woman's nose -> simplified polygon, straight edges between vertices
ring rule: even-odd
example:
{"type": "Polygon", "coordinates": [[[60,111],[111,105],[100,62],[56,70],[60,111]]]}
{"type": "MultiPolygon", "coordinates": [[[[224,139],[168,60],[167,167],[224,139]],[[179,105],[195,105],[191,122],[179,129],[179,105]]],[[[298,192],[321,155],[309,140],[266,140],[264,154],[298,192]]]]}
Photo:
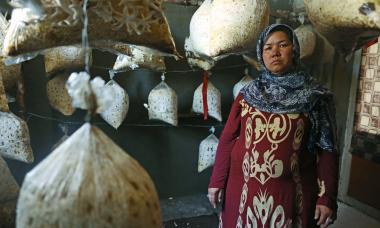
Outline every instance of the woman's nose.
{"type": "Polygon", "coordinates": [[[275,44],[272,48],[271,52],[271,56],[273,57],[280,56],[280,52],[278,46],[276,45],[275,44]]]}

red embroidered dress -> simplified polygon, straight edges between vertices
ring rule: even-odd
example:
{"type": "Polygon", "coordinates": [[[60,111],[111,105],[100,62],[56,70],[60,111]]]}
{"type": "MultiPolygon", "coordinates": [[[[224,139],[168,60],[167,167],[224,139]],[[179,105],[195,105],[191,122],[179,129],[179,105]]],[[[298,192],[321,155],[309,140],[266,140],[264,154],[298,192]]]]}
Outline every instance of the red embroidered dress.
{"type": "Polygon", "coordinates": [[[315,227],[314,215],[316,202],[336,210],[337,178],[337,158],[336,153],[326,152],[320,152],[317,164],[317,156],[307,151],[306,146],[310,124],[307,114],[274,114],[263,112],[248,105],[239,94],[233,105],[227,122],[219,141],[214,168],[209,188],[225,188],[225,195],[220,222],[220,227],[226,228],[255,227],[315,227]]]}

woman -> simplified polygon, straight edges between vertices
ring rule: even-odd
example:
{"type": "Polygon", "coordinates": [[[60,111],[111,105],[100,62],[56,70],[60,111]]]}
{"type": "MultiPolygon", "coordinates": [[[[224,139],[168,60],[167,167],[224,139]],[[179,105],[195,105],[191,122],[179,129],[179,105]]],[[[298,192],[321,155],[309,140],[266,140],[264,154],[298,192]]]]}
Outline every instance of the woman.
{"type": "Polygon", "coordinates": [[[298,41],[291,27],[281,24],[272,24],[260,36],[257,47],[258,59],[263,69],[259,77],[240,91],[232,106],[228,120],[220,138],[216,159],[208,191],[209,200],[214,207],[224,198],[220,218],[220,227],[228,228],[243,227],[327,227],[335,218],[337,206],[336,200],[337,192],[338,159],[335,132],[335,116],[332,104],[332,94],[319,84],[301,68],[299,61],[300,52],[298,41]]]}

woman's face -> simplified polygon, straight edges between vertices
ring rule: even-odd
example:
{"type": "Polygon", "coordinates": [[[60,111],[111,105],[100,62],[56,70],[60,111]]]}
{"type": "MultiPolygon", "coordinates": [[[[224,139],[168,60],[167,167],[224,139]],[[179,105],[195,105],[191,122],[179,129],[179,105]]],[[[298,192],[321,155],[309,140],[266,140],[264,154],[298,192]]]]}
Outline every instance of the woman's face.
{"type": "Polygon", "coordinates": [[[284,32],[280,31],[277,31],[270,34],[267,40],[264,45],[263,50],[263,60],[266,67],[271,73],[276,74],[282,74],[290,70],[293,66],[293,47],[292,43],[284,32]]]}

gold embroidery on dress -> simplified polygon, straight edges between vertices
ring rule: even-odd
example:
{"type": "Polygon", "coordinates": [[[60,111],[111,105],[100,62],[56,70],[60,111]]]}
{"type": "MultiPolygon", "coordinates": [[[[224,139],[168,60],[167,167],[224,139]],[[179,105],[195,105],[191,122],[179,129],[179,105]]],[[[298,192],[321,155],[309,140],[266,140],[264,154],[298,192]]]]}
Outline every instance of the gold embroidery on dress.
{"type": "Polygon", "coordinates": [[[286,221],[284,209],[282,205],[277,205],[275,209],[273,210],[274,205],[274,201],[273,196],[269,196],[266,191],[263,194],[260,189],[257,195],[254,196],[252,204],[252,209],[251,206],[247,206],[246,227],[253,228],[260,227],[264,227],[268,222],[270,228],[284,227],[288,227],[290,228],[292,223],[291,219],[287,219],[286,221]],[[253,212],[252,210],[253,207],[253,212]]]}
{"type": "MultiPolygon", "coordinates": [[[[254,196],[252,204],[253,207],[247,206],[248,184],[250,177],[255,179],[263,185],[271,178],[277,178],[281,176],[283,172],[283,162],[275,157],[276,151],[280,143],[285,141],[292,129],[292,120],[299,118],[300,114],[271,114],[268,118],[259,110],[252,108],[242,99],[240,102],[242,109],[241,116],[251,115],[246,119],[245,140],[245,146],[247,150],[253,145],[252,151],[246,151],[243,161],[242,168],[244,176],[244,183],[240,197],[239,214],[236,224],[236,228],[243,228],[243,220],[242,215],[246,208],[246,223],[244,227],[251,228],[262,227],[269,222],[270,228],[285,227],[292,227],[293,220],[289,219],[286,220],[283,206],[279,205],[273,210],[274,201],[273,196],[269,196],[266,192],[262,193],[260,189],[259,194],[254,196]],[[256,145],[266,137],[272,147],[264,152],[256,150],[256,145]]],[[[296,196],[297,204],[297,215],[302,211],[302,191],[300,182],[300,178],[298,170],[298,157],[294,154],[291,165],[294,181],[298,184],[296,189],[298,193],[296,196]]],[[[298,121],[293,143],[301,143],[304,129],[303,123],[298,121]]],[[[296,223],[297,227],[301,225],[301,217],[298,215],[296,223]]]]}
{"type": "Polygon", "coordinates": [[[300,147],[304,133],[304,123],[303,119],[299,119],[297,122],[297,127],[294,136],[293,144],[293,148],[294,150],[298,150],[300,147]]]}
{"type": "Polygon", "coordinates": [[[264,162],[261,164],[259,164],[258,159],[260,154],[255,148],[255,146],[252,150],[252,154],[254,155],[250,158],[251,169],[250,170],[250,177],[254,177],[256,179],[263,185],[271,178],[275,178],[280,177],[283,171],[283,162],[280,160],[275,160],[275,154],[272,153],[279,148],[277,144],[272,144],[272,148],[271,149],[264,152],[263,156],[264,162]]]}
{"type": "Polygon", "coordinates": [[[321,197],[325,194],[326,186],[325,188],[325,183],[322,179],[322,182],[319,178],[317,179],[319,190],[318,196],[321,197]]]}

